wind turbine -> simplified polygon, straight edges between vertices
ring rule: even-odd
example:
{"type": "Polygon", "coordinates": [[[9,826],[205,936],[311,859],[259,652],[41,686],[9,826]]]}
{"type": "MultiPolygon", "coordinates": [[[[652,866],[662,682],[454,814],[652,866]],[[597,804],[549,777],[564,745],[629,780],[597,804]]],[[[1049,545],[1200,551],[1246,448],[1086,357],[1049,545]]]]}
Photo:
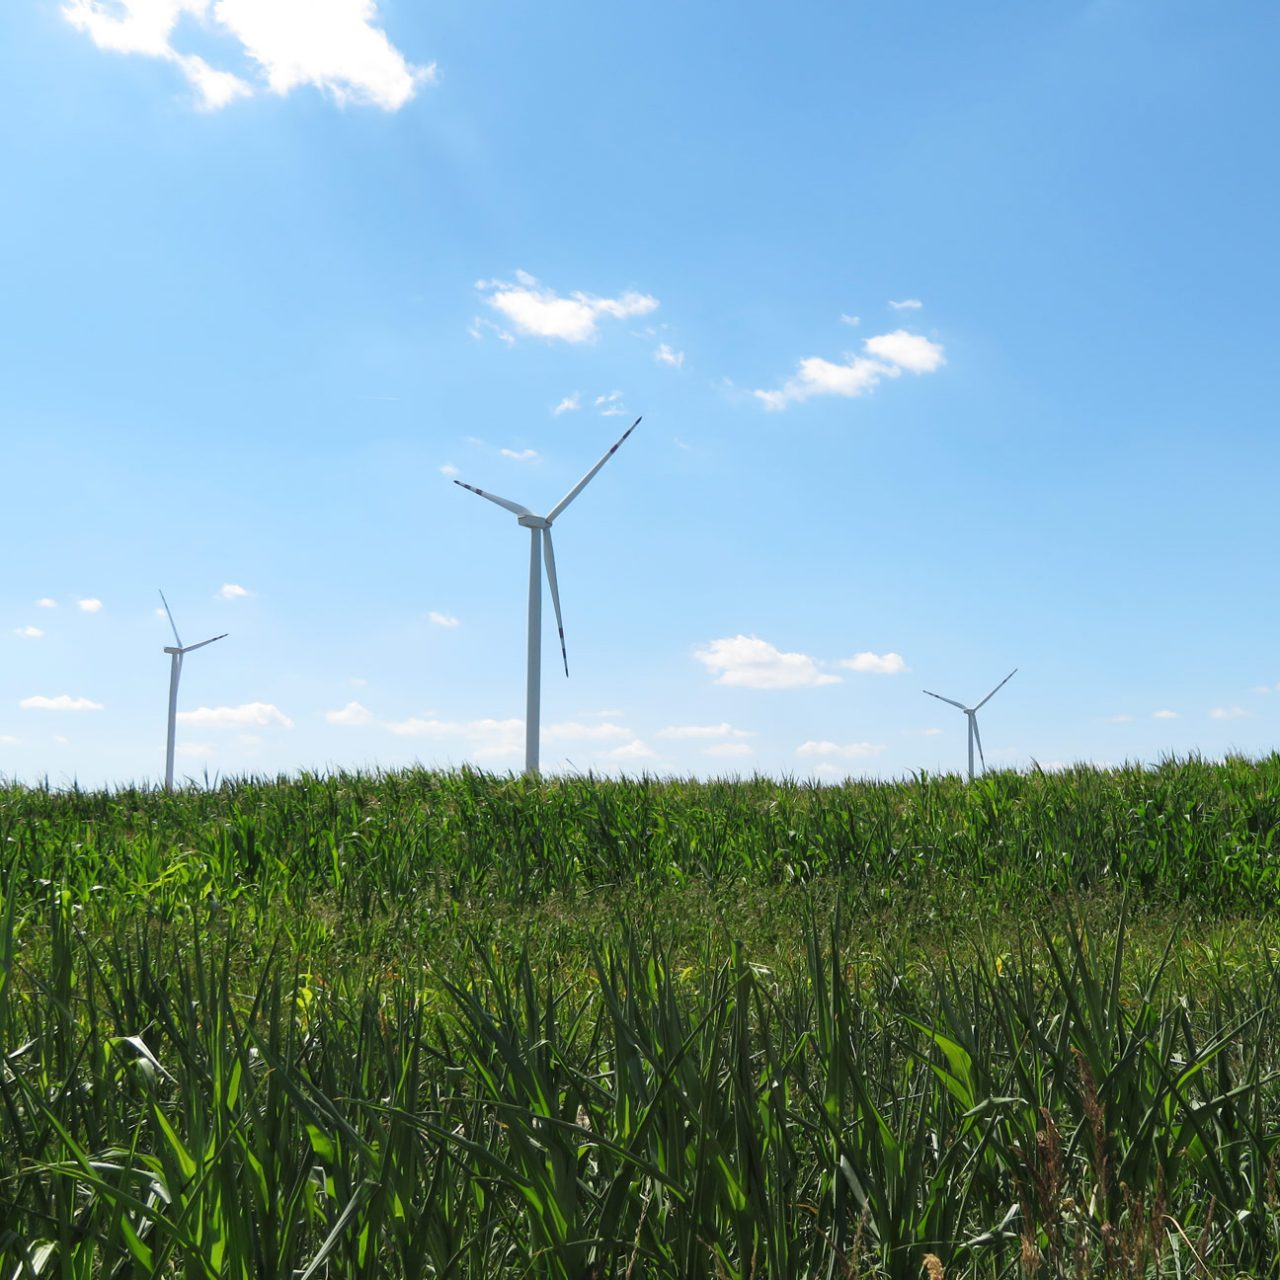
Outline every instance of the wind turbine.
{"type": "Polygon", "coordinates": [[[168,712],[165,787],[166,791],[173,791],[176,728],[177,698],[183,659],[185,655],[225,637],[229,633],[224,633],[193,645],[183,646],[166,599],[161,589],[160,594],[176,642],[176,646],[166,646],[163,651],[171,656],[171,670],[168,712]]]}
{"type": "Polygon", "coordinates": [[[959,702],[925,690],[923,692],[962,710],[968,719],[968,776],[971,783],[974,778],[974,746],[976,741],[983,769],[985,772],[985,758],[983,754],[980,735],[977,724],[976,714],[1016,672],[1016,667],[972,709],[959,702]]]}
{"type": "Polygon", "coordinates": [[[640,423],[639,417],[569,492],[543,517],[521,505],[457,480],[453,482],[517,515],[518,525],[529,529],[531,533],[529,587],[525,773],[537,775],[539,762],[542,587],[542,561],[545,553],[546,571],[556,618],[566,678],[568,674],[567,657],[550,527],[605,464],[640,423]]]}

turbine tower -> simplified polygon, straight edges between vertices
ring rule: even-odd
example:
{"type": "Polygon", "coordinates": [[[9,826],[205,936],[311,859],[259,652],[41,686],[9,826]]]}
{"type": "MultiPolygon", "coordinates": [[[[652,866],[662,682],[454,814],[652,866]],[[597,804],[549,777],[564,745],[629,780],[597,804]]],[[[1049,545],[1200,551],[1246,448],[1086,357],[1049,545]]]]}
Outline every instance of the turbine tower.
{"type": "Polygon", "coordinates": [[[224,633],[193,645],[183,646],[166,599],[161,589],[160,594],[176,642],[176,646],[166,646],[163,651],[171,656],[171,670],[168,711],[165,786],[166,791],[173,791],[176,730],[177,696],[183,660],[186,654],[224,638],[229,633],[224,633]]]}
{"type": "Polygon", "coordinates": [[[569,492],[543,517],[521,505],[457,480],[453,482],[517,515],[517,524],[530,530],[530,556],[528,622],[527,691],[525,773],[536,776],[539,764],[542,603],[542,562],[545,555],[547,577],[555,613],[566,679],[568,675],[567,656],[551,534],[552,525],[641,422],[639,417],[569,492]]]}
{"type": "Polygon", "coordinates": [[[923,692],[962,710],[967,717],[968,725],[968,777],[971,783],[974,779],[974,746],[976,742],[983,769],[985,772],[985,758],[983,754],[980,734],[978,728],[976,714],[1016,672],[1016,667],[974,707],[967,707],[962,703],[924,689],[923,692]]]}

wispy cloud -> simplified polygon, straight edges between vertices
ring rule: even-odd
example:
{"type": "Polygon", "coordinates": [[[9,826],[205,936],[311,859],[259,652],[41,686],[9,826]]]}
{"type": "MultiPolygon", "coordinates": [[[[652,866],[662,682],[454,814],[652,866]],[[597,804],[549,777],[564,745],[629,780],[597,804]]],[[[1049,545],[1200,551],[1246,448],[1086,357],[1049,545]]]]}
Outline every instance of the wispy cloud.
{"type": "Polygon", "coordinates": [[[1230,720],[1244,718],[1252,718],[1253,714],[1247,710],[1238,706],[1222,707],[1213,708],[1209,713],[1209,718],[1217,720],[1230,720]]]}
{"type": "Polygon", "coordinates": [[[655,351],[655,361],[676,368],[682,368],[686,354],[682,351],[677,352],[668,344],[663,341],[655,351]]]}
{"type": "Polygon", "coordinates": [[[901,301],[889,300],[888,304],[890,308],[898,311],[907,310],[915,311],[923,308],[923,303],[918,299],[912,298],[908,298],[901,301]]]}
{"type": "Polygon", "coordinates": [[[395,735],[406,737],[423,737],[444,742],[457,742],[477,760],[499,760],[517,756],[522,753],[524,745],[524,721],[517,719],[500,720],[482,719],[465,722],[445,721],[430,717],[412,717],[403,721],[386,723],[382,726],[395,735]]]}
{"type": "Polygon", "coordinates": [[[695,651],[694,655],[714,677],[717,684],[757,689],[792,689],[841,683],[841,677],[820,671],[814,659],[802,653],[784,652],[757,636],[740,635],[718,639],[695,651]]]}
{"type": "Polygon", "coordinates": [[[1134,718],[1131,714],[1123,713],[1119,713],[1104,718],[1105,723],[1116,725],[1131,723],[1134,718]]]}
{"type": "Polygon", "coordinates": [[[314,86],[340,104],[366,104],[394,112],[412,99],[421,85],[435,78],[435,66],[412,66],[377,25],[378,11],[372,0],[154,0],[67,0],[62,9],[64,17],[103,50],[158,58],[176,66],[188,80],[202,109],[216,110],[264,89],[281,97],[302,86],[314,86]],[[211,34],[238,43],[249,78],[211,65],[202,57],[180,49],[174,39],[182,18],[196,19],[211,34]]]}
{"type": "Polygon", "coordinates": [[[839,743],[827,740],[809,740],[796,747],[796,754],[803,758],[814,758],[835,757],[847,759],[859,759],[876,757],[884,752],[887,748],[885,744],[876,744],[867,742],[839,743]]]}
{"type": "Polygon", "coordinates": [[[944,731],[938,727],[926,727],[918,729],[905,729],[901,731],[905,736],[927,736],[929,737],[942,735],[944,731]]]}
{"type": "Polygon", "coordinates": [[[660,738],[676,740],[689,740],[723,738],[738,738],[756,736],[752,731],[737,728],[726,722],[713,725],[683,725],[669,726],[660,730],[656,736],[660,738]]]}
{"type": "Polygon", "coordinates": [[[1154,719],[1170,720],[1178,718],[1179,714],[1177,711],[1169,709],[1160,709],[1152,713],[1154,719]]]}
{"type": "Polygon", "coordinates": [[[855,328],[861,324],[861,317],[845,313],[841,313],[839,318],[841,323],[855,328]]]}
{"type": "Polygon", "coordinates": [[[601,416],[609,417],[622,416],[626,414],[626,410],[622,402],[623,392],[616,390],[609,393],[598,395],[592,404],[600,411],[601,416]]]}
{"type": "Polygon", "coordinates": [[[19,701],[19,708],[26,710],[45,710],[61,712],[98,711],[105,709],[102,704],[85,697],[73,697],[67,694],[50,697],[40,695],[30,696],[19,701]]]}
{"type": "Polygon", "coordinates": [[[429,620],[435,625],[443,628],[450,629],[460,626],[460,621],[456,616],[433,610],[428,613],[429,620]]]}
{"type": "Polygon", "coordinates": [[[501,448],[499,452],[501,456],[508,459],[522,462],[536,460],[539,456],[538,452],[532,448],[528,448],[518,451],[507,448],[501,448]]]}
{"type": "Polygon", "coordinates": [[[454,478],[461,474],[460,469],[452,463],[446,463],[439,468],[439,472],[443,475],[449,478],[454,478]]]}
{"type": "Polygon", "coordinates": [[[615,741],[635,737],[632,730],[614,723],[606,721],[598,724],[583,724],[579,722],[565,722],[546,726],[542,731],[542,739],[546,743],[615,741]]]}
{"type": "Polygon", "coordinates": [[[14,634],[26,638],[39,638],[45,634],[41,629],[31,625],[24,625],[14,629],[14,634]]]}
{"type": "Polygon", "coordinates": [[[177,720],[185,724],[215,728],[274,727],[289,729],[293,727],[293,721],[274,705],[261,702],[252,702],[237,706],[201,707],[191,711],[178,713],[177,720]]]}
{"type": "Polygon", "coordinates": [[[233,583],[224,583],[214,597],[225,601],[229,601],[247,598],[251,593],[243,586],[233,583]]]}
{"type": "Polygon", "coordinates": [[[799,361],[796,374],[779,389],[754,391],[753,395],[769,410],[780,410],[816,396],[832,395],[853,398],[867,394],[887,378],[898,378],[904,370],[917,374],[934,372],[945,363],[944,347],[928,338],[900,330],[867,338],[863,344],[863,355],[845,355],[843,362],[834,362],[818,356],[808,357],[799,361]]]}
{"type": "Polygon", "coordinates": [[[597,339],[600,319],[608,317],[618,319],[648,314],[660,305],[655,297],[628,290],[613,298],[576,291],[566,297],[541,284],[535,277],[520,270],[515,282],[492,280],[478,282],[476,286],[487,304],[498,312],[520,334],[571,343],[585,343],[597,339]]]}
{"type": "Polygon", "coordinates": [[[44,609],[53,609],[57,607],[57,601],[49,597],[42,597],[35,602],[36,607],[44,609]]]}
{"type": "Polygon", "coordinates": [[[103,603],[100,599],[94,598],[84,598],[77,601],[78,608],[82,611],[90,613],[98,613],[103,607],[103,603]]]}
{"type": "Polygon", "coordinates": [[[862,651],[849,658],[840,660],[838,665],[856,672],[893,675],[911,671],[902,656],[894,651],[879,655],[870,651],[862,651]]]}
{"type": "Polygon", "coordinates": [[[357,727],[372,724],[375,718],[372,712],[357,701],[351,701],[342,708],[325,712],[325,718],[328,723],[348,727],[357,727]]]}
{"type": "Polygon", "coordinates": [[[560,416],[565,413],[580,410],[581,406],[580,393],[576,391],[564,397],[552,410],[553,416],[560,416]]]}
{"type": "Polygon", "coordinates": [[[657,758],[657,753],[643,740],[636,738],[628,743],[610,750],[603,754],[609,759],[624,763],[649,761],[657,758]]]}
{"type": "Polygon", "coordinates": [[[702,754],[715,758],[745,758],[754,755],[753,748],[748,744],[740,742],[724,742],[710,745],[704,748],[702,754]]]}

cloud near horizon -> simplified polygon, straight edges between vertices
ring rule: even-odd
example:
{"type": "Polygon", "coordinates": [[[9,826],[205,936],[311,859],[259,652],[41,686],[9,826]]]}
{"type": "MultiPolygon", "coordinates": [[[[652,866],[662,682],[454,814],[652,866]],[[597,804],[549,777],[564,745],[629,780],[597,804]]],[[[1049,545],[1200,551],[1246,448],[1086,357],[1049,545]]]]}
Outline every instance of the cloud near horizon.
{"type": "Polygon", "coordinates": [[[252,702],[233,707],[201,707],[191,711],[178,713],[176,719],[182,724],[217,728],[274,727],[289,729],[293,727],[293,721],[274,705],[261,702],[252,702]]]}
{"type": "Polygon", "coordinates": [[[740,635],[718,639],[695,651],[694,655],[714,677],[717,684],[758,689],[792,689],[841,683],[841,677],[820,671],[814,658],[801,653],[785,653],[756,635],[740,635]]]}
{"type": "Polygon", "coordinates": [[[67,694],[50,697],[37,695],[21,699],[18,706],[22,709],[33,709],[74,712],[79,711],[99,711],[104,709],[104,705],[83,697],[73,697],[67,694]]]}
{"type": "Polygon", "coordinates": [[[869,651],[862,651],[852,657],[840,660],[837,665],[857,672],[892,675],[911,671],[902,656],[894,651],[879,655],[869,651]]]}
{"type": "Polygon", "coordinates": [[[309,84],[340,104],[368,105],[395,112],[412,99],[421,85],[435,80],[435,65],[411,65],[377,24],[379,16],[375,0],[67,0],[60,10],[67,21],[105,51],[157,58],[177,66],[195,92],[199,108],[212,112],[263,90],[280,97],[309,84]],[[247,77],[211,64],[198,54],[180,49],[174,41],[180,27],[187,46],[193,24],[213,37],[230,38],[239,44],[247,77]]]}

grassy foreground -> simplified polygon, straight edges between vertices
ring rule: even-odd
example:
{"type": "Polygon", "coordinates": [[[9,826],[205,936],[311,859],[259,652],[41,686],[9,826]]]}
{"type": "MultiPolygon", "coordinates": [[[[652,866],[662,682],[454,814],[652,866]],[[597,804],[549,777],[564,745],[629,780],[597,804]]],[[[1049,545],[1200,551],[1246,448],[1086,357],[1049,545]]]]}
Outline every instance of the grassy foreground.
{"type": "Polygon", "coordinates": [[[771,782],[521,781],[465,772],[304,778],[179,793],[0,791],[0,1276],[367,1277],[604,1277],[1280,1276],[1280,928],[1280,756],[1258,761],[1170,763],[1157,769],[819,787],[771,782]]]}

